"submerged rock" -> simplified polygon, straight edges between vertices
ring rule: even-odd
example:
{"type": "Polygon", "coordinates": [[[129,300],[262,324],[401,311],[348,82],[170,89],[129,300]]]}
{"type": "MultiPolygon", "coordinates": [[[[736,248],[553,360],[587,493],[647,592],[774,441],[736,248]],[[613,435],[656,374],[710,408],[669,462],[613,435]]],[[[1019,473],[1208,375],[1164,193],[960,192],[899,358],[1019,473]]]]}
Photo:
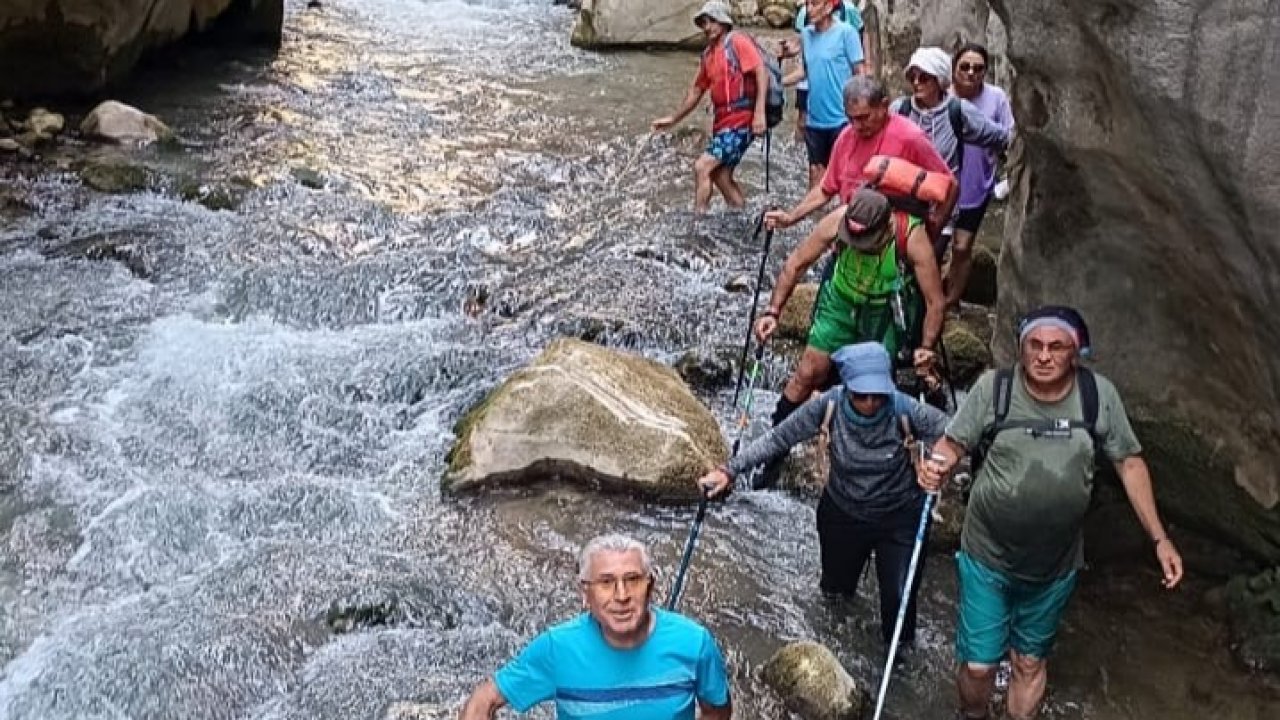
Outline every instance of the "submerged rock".
{"type": "Polygon", "coordinates": [[[460,420],[455,429],[458,439],[449,454],[442,489],[456,492],[484,485],[565,479],[667,499],[689,500],[698,497],[693,480],[725,459],[727,450],[716,419],[693,395],[673,370],[651,360],[575,340],[561,339],[552,342],[530,365],[512,375],[460,420]]]}
{"type": "Polygon", "coordinates": [[[734,381],[734,374],[737,357],[732,349],[722,348],[715,350],[695,349],[687,351],[678,359],[674,367],[678,374],[692,387],[708,390],[727,385],[734,381]]]}
{"type": "Polygon", "coordinates": [[[703,34],[693,23],[694,16],[704,0],[583,0],[570,40],[576,46],[588,48],[603,48],[629,46],[655,46],[697,48],[703,46],[703,34]]]}
{"type": "Polygon", "coordinates": [[[807,720],[858,720],[869,703],[869,694],[848,673],[829,649],[815,642],[807,641],[788,644],[778,651],[763,668],[762,675],[764,682],[782,698],[787,708],[807,720]]]}
{"type": "Polygon", "coordinates": [[[99,162],[94,160],[80,169],[79,174],[82,181],[90,187],[101,192],[112,193],[123,193],[143,190],[148,187],[149,174],[145,168],[123,162],[113,161],[99,162]]]}
{"type": "Polygon", "coordinates": [[[321,172],[310,168],[302,167],[296,167],[291,170],[291,175],[302,185],[310,189],[323,189],[326,183],[324,177],[321,172]]]}
{"type": "Polygon", "coordinates": [[[159,141],[167,141],[173,138],[172,132],[164,123],[154,116],[126,104],[109,100],[98,105],[85,117],[80,126],[80,133],[87,138],[109,142],[146,144],[159,141]]]}
{"type": "Polygon", "coordinates": [[[93,161],[87,164],[80,170],[79,176],[86,185],[101,192],[110,193],[124,193],[145,190],[148,185],[149,175],[145,168],[130,164],[116,161],[104,162],[93,161]]]}

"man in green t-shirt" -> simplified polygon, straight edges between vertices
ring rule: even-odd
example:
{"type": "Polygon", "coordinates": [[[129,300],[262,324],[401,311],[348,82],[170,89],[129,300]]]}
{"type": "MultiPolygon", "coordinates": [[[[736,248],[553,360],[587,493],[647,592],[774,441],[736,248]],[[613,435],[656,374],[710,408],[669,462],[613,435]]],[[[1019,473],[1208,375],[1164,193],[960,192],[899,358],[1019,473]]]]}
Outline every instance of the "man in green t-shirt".
{"type": "Polygon", "coordinates": [[[1018,720],[1035,717],[1046,688],[1046,661],[1082,562],[1082,525],[1093,487],[1095,445],[1114,465],[1140,522],[1152,541],[1166,587],[1174,588],[1182,577],[1182,560],[1159,520],[1148,470],[1119,395],[1111,382],[1096,374],[1090,376],[1096,386],[1096,416],[1091,435],[1085,404],[1078,358],[1088,354],[1088,329],[1079,314],[1068,307],[1045,307],[1028,314],[1019,325],[1020,360],[1004,389],[1010,393],[1002,429],[991,437],[996,417],[997,372],[987,372],[973,388],[920,473],[920,485],[933,492],[968,449],[986,445],[985,459],[976,471],[957,557],[960,593],[956,640],[959,667],[957,682],[964,718],[986,718],[997,665],[1008,654],[1013,669],[1007,700],[1009,717],[1018,720]]]}

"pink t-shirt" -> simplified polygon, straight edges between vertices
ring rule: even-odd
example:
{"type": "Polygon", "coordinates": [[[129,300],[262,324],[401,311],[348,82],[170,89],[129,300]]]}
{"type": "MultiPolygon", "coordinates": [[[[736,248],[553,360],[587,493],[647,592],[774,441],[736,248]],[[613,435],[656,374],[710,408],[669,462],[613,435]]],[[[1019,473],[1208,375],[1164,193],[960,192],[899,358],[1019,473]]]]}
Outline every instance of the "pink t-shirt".
{"type": "Polygon", "coordinates": [[[865,183],[862,175],[863,169],[873,156],[882,155],[901,158],[928,171],[952,175],[946,162],[935,149],[925,132],[908,119],[895,113],[890,115],[884,128],[875,136],[868,139],[857,134],[852,125],[846,127],[839,135],[833,147],[829,165],[822,181],[822,190],[829,195],[838,195],[842,203],[847,203],[852,195],[865,183]]]}

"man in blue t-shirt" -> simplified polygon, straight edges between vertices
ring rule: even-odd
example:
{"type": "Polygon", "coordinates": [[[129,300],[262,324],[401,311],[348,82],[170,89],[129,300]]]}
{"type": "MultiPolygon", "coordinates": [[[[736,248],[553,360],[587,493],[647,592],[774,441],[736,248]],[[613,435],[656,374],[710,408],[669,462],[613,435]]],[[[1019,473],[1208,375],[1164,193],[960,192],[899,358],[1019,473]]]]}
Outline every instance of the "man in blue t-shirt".
{"type": "Polygon", "coordinates": [[[858,28],[836,19],[835,13],[839,5],[831,0],[808,0],[805,7],[808,23],[800,29],[802,67],[786,80],[801,78],[808,82],[807,111],[804,135],[808,157],[810,190],[820,182],[825,173],[835,141],[847,123],[843,99],[843,87],[865,60],[858,28]]]}
{"type": "Polygon", "coordinates": [[[585,546],[579,558],[579,582],[587,612],[541,633],[516,657],[475,690],[462,710],[461,720],[488,720],[505,704],[523,713],[539,703],[555,700],[558,720],[695,720],[695,706],[704,720],[728,720],[731,716],[728,680],[722,655],[708,629],[676,613],[651,607],[654,578],[646,546],[626,536],[613,534],[596,537],[585,546]]]}

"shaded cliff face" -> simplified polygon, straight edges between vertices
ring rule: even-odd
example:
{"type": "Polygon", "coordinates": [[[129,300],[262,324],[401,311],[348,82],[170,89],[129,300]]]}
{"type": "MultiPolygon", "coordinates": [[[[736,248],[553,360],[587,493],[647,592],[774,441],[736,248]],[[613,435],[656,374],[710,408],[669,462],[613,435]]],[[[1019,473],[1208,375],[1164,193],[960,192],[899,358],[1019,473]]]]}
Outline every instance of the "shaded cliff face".
{"type": "Polygon", "coordinates": [[[93,92],[128,72],[145,52],[177,41],[189,34],[217,27],[231,36],[254,42],[279,42],[284,0],[117,0],[108,4],[97,0],[7,0],[0,5],[0,97],[46,94],[79,94],[93,92]]]}
{"type": "Polygon", "coordinates": [[[1003,356],[1009,358],[1011,317],[1042,301],[1065,301],[1079,306],[1091,323],[1100,369],[1122,386],[1153,463],[1161,502],[1175,519],[1202,527],[1262,558],[1280,559],[1280,480],[1275,468],[1280,457],[1280,321],[1277,317],[1280,256],[1280,53],[1280,4],[1272,0],[1177,2],[1170,0],[1022,0],[992,3],[1009,30],[1009,58],[1017,73],[1013,95],[1019,128],[1026,143],[1026,164],[1011,198],[1000,282],[1003,356]]]}

